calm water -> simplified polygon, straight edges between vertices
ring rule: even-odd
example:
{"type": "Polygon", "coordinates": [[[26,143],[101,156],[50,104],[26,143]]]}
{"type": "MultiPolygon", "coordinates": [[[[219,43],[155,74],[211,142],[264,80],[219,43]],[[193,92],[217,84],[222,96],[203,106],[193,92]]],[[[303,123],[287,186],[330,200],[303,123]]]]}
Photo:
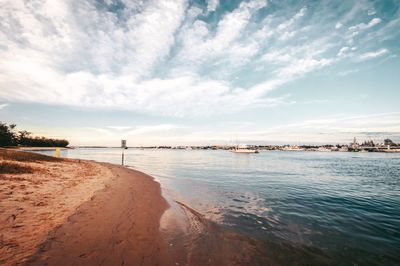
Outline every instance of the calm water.
{"type": "MultiPolygon", "coordinates": [[[[267,151],[257,154],[236,154],[225,151],[149,150],[130,149],[125,151],[126,164],[154,176],[162,185],[165,194],[183,202],[204,214],[209,218],[231,229],[269,242],[314,250],[317,255],[321,253],[334,263],[355,264],[375,264],[379,265],[400,264],[400,154],[364,153],[267,151]]],[[[121,163],[121,149],[78,149],[64,152],[66,157],[88,159],[116,163],[121,163]]]]}

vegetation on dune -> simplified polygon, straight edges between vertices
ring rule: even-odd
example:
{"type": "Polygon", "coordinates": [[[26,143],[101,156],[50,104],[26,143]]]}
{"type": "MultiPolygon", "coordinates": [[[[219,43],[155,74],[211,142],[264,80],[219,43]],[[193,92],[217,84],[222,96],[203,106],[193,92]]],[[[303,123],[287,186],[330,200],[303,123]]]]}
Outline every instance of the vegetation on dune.
{"type": "Polygon", "coordinates": [[[20,146],[43,147],[64,147],[68,146],[69,142],[64,139],[56,139],[41,137],[33,137],[31,132],[25,130],[16,132],[16,125],[12,124],[8,125],[5,123],[0,122],[0,147],[13,146],[20,146]]]}
{"type": "Polygon", "coordinates": [[[0,160],[18,161],[21,162],[28,162],[49,161],[61,161],[64,159],[44,155],[40,154],[27,152],[11,150],[0,148],[0,160]]]}
{"type": "Polygon", "coordinates": [[[25,165],[21,165],[16,163],[5,161],[1,162],[0,163],[0,174],[18,174],[33,173],[33,168],[29,166],[25,165]]]}
{"type": "Polygon", "coordinates": [[[37,169],[28,164],[34,162],[44,162],[42,161],[51,162],[57,162],[64,161],[64,159],[49,156],[33,153],[16,150],[12,150],[0,148],[0,179],[2,178],[2,174],[23,174],[36,172],[37,169]]]}

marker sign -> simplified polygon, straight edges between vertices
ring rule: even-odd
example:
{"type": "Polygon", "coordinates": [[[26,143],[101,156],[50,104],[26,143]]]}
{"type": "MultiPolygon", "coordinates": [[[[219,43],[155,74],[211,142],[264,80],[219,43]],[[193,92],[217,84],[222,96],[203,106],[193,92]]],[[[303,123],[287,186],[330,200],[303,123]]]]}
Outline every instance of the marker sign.
{"type": "Polygon", "coordinates": [[[126,140],[121,140],[121,148],[126,148],[126,140]]]}
{"type": "Polygon", "coordinates": [[[122,159],[121,157],[122,161],[122,165],[124,165],[124,150],[127,149],[126,142],[126,140],[121,140],[122,155],[122,159]]]}

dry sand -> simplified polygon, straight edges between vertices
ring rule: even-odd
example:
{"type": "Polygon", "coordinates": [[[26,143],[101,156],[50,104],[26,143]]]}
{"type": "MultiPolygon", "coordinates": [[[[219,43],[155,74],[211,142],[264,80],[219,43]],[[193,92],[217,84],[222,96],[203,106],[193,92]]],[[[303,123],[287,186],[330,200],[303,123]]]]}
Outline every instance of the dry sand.
{"type": "Polygon", "coordinates": [[[22,262],[36,251],[39,244],[47,238],[48,233],[65,222],[68,217],[72,215],[81,204],[91,198],[97,190],[103,189],[112,176],[111,170],[101,164],[85,161],[62,160],[44,161],[33,156],[33,160],[24,160],[20,161],[2,158],[0,153],[0,162],[12,164],[18,169],[32,169],[26,173],[19,173],[5,174],[0,172],[0,265],[10,265],[22,262]]]}

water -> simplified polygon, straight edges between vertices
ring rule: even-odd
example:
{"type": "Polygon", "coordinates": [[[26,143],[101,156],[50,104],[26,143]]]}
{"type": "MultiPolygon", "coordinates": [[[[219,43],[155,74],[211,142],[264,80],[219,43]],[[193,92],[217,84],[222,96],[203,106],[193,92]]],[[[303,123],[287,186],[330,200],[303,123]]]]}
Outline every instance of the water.
{"type": "MultiPolygon", "coordinates": [[[[267,151],[256,154],[236,154],[225,151],[179,150],[150,150],[130,149],[125,151],[125,161],[127,165],[154,176],[162,185],[164,194],[181,201],[222,225],[237,232],[251,236],[270,243],[278,244],[277,253],[279,253],[279,245],[290,246],[294,248],[309,249],[311,256],[323,254],[331,263],[360,264],[400,264],[400,154],[368,153],[267,151]]],[[[74,158],[89,159],[114,163],[121,163],[121,149],[80,149],[64,151],[64,156],[74,158]]]]}

